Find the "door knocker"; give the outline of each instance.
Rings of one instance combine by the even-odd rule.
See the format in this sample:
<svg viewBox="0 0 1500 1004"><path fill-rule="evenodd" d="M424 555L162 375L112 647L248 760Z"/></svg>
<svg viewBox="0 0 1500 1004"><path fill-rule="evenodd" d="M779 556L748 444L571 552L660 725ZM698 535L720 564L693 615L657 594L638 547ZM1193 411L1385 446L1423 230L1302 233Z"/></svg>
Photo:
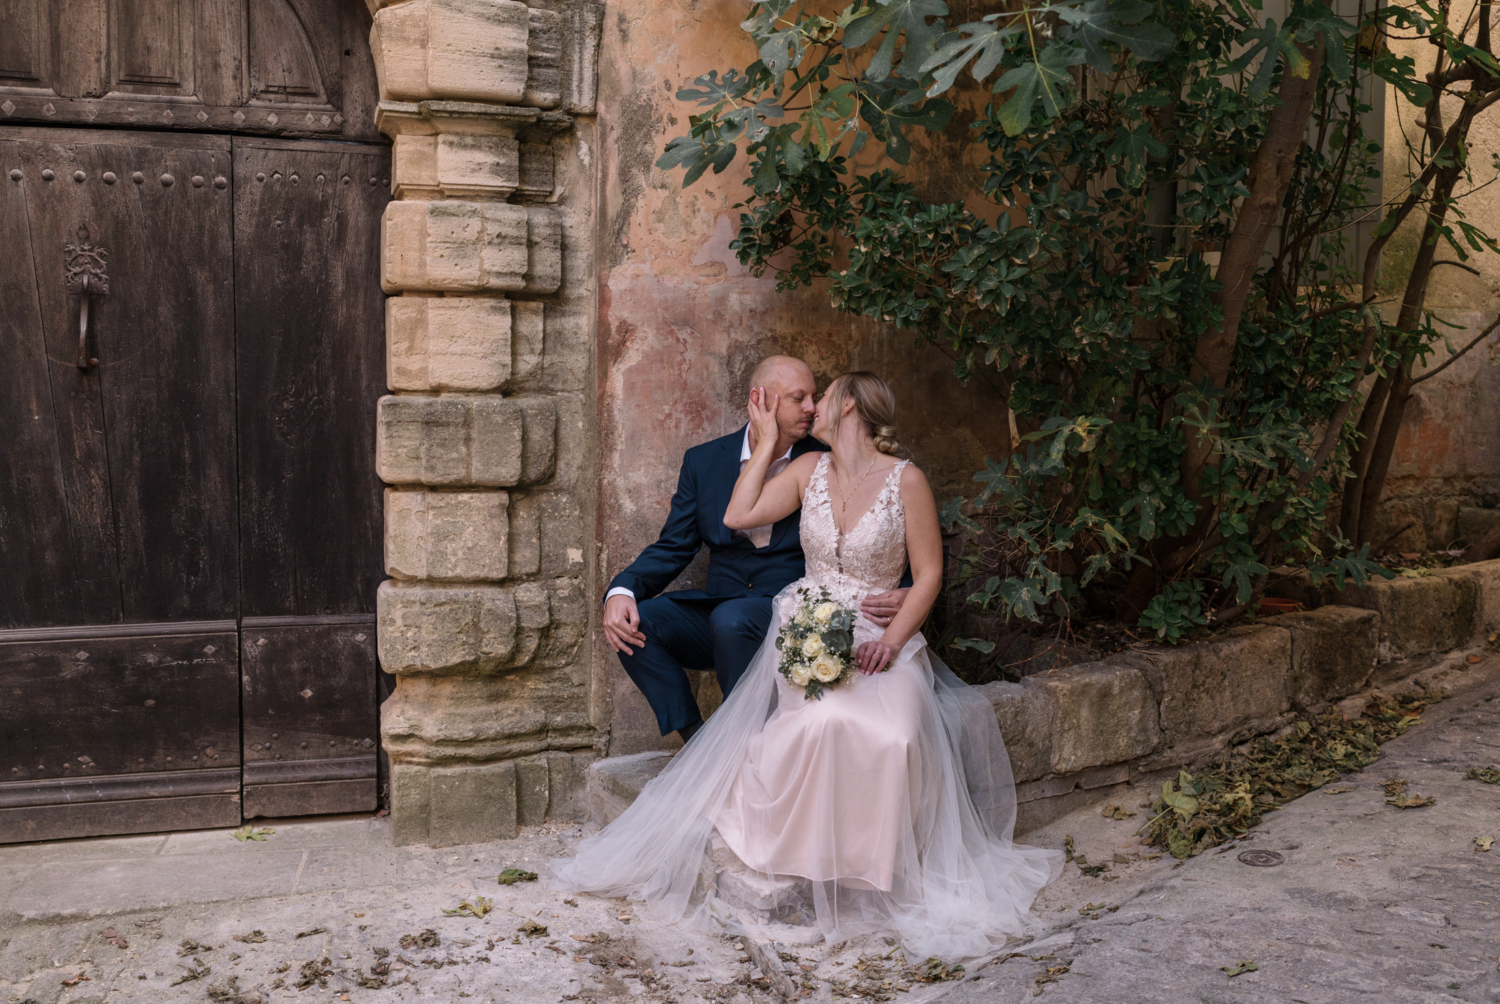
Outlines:
<svg viewBox="0 0 1500 1004"><path fill-rule="evenodd" d="M88 232L86 226L78 229L79 243L65 245L65 288L68 293L80 294L78 354L76 364L79 369L85 370L99 362L98 358L90 356L88 350L88 339L90 300L92 295L106 295L109 291L109 278L106 271L108 255L108 249L87 242Z"/></svg>

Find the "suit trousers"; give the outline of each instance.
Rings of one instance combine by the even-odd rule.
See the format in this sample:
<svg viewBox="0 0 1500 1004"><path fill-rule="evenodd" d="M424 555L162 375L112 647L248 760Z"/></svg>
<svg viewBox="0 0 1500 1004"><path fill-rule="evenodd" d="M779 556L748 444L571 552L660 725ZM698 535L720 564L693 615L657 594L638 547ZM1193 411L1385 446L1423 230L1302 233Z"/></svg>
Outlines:
<svg viewBox="0 0 1500 1004"><path fill-rule="evenodd" d="M727 697L763 641L772 616L771 596L747 596L716 601L710 598L677 601L667 594L639 602L640 629L646 638L645 646L619 658L624 668L652 707L662 735L702 722L702 716L684 669L714 670L722 693Z"/></svg>

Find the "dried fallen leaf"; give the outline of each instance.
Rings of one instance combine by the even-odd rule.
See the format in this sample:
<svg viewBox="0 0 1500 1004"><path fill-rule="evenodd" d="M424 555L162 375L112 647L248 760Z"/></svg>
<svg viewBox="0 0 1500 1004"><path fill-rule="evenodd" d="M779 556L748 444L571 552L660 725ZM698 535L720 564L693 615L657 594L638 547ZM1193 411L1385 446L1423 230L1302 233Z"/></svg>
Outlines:
<svg viewBox="0 0 1500 1004"><path fill-rule="evenodd" d="M1477 654L1472 654L1467 657L1467 662L1472 665L1480 663L1482 661L1482 657Z"/></svg>
<svg viewBox="0 0 1500 1004"><path fill-rule="evenodd" d="M251 824L247 824L233 831L232 836L240 842L253 841L264 841L266 837L276 832L274 828L256 828Z"/></svg>
<svg viewBox="0 0 1500 1004"><path fill-rule="evenodd" d="M400 937L399 943L401 948L408 949L420 947L425 948L433 948L440 947L441 943L440 938L433 929L424 929L419 935L405 934Z"/></svg>
<svg viewBox="0 0 1500 1004"><path fill-rule="evenodd" d="M326 926L319 926L311 929L299 932L295 935L295 939L300 939L328 932Z"/></svg>
<svg viewBox="0 0 1500 1004"><path fill-rule="evenodd" d="M1402 809L1410 809L1430 806L1435 804L1436 798L1423 796L1415 792L1409 795L1403 793L1386 798L1386 803Z"/></svg>
<svg viewBox="0 0 1500 1004"><path fill-rule="evenodd" d="M548 934L548 928L540 924L533 920L528 919L521 926L517 928L518 933L524 934L529 938L545 936Z"/></svg>
<svg viewBox="0 0 1500 1004"><path fill-rule="evenodd" d="M1476 780L1486 783L1493 784L1500 784L1500 770L1493 767L1486 767L1484 768L1474 768L1467 771L1464 776L1465 779Z"/></svg>
<svg viewBox="0 0 1500 1004"><path fill-rule="evenodd" d="M572 897L563 899L563 903L571 907L578 907L578 901Z"/></svg>
<svg viewBox="0 0 1500 1004"><path fill-rule="evenodd" d="M1254 961L1248 960L1242 960L1233 966L1224 966L1220 967L1221 971L1225 972L1230 979L1247 972L1253 972L1258 970L1258 966Z"/></svg>
<svg viewBox="0 0 1500 1004"><path fill-rule="evenodd" d="M199 959L193 958L194 968L184 967L186 971L176 979L172 981L170 985L175 986L183 983L200 979L209 975L212 971L211 967L204 965Z"/></svg>
<svg viewBox="0 0 1500 1004"><path fill-rule="evenodd" d="M185 939L179 943L178 957L183 957L191 955L213 951L213 946L199 942L193 939Z"/></svg>
<svg viewBox="0 0 1500 1004"><path fill-rule="evenodd" d="M82 970L74 978L61 981L61 985L69 987L76 986L81 982L91 980Z"/></svg>
<svg viewBox="0 0 1500 1004"><path fill-rule="evenodd" d="M123 950L129 947L127 939L123 936L114 928L109 928L102 932L100 936L105 942L113 945L119 949Z"/></svg>
<svg viewBox="0 0 1500 1004"><path fill-rule="evenodd" d="M264 932L256 928L247 934L241 934L233 935L233 940L245 943L263 943L267 940Z"/></svg>
<svg viewBox="0 0 1500 1004"><path fill-rule="evenodd" d="M1476 852L1489 852L1494 842L1495 838L1490 836L1476 836L1474 840Z"/></svg>
<svg viewBox="0 0 1500 1004"><path fill-rule="evenodd" d="M1032 996L1038 996L1042 994L1044 984L1059 982L1061 976L1069 972L1071 967L1071 962L1054 966L1048 966L1043 974L1038 976L1035 981L1035 988Z"/></svg>
<svg viewBox="0 0 1500 1004"><path fill-rule="evenodd" d="M1103 808L1101 813L1104 817L1119 820L1124 820L1134 817L1137 813L1118 804L1107 804Z"/></svg>
<svg viewBox="0 0 1500 1004"><path fill-rule="evenodd" d="M513 885L519 882L537 881L538 877L537 873L509 867L500 873L497 880L500 885Z"/></svg>
<svg viewBox="0 0 1500 1004"><path fill-rule="evenodd" d="M1400 778L1389 778L1382 782L1382 786L1387 796L1394 796L1399 795L1407 789L1409 783L1406 779Z"/></svg>
<svg viewBox="0 0 1500 1004"><path fill-rule="evenodd" d="M491 911L493 905L491 900L479 895L472 900L463 900L456 909L445 909L441 911L446 915L463 915L482 918Z"/></svg>

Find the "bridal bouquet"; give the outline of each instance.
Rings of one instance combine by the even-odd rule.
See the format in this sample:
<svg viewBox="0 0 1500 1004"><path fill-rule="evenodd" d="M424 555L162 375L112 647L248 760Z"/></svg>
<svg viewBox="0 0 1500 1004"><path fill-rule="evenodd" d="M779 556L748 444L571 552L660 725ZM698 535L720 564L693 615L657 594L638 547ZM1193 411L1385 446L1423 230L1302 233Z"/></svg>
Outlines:
<svg viewBox="0 0 1500 1004"><path fill-rule="evenodd" d="M852 668L853 628L855 612L833 602L826 588L813 595L807 588L797 590L801 601L795 613L782 628L774 644L781 653L780 673L796 686L803 687L805 699L820 698L823 689L848 678Z"/></svg>

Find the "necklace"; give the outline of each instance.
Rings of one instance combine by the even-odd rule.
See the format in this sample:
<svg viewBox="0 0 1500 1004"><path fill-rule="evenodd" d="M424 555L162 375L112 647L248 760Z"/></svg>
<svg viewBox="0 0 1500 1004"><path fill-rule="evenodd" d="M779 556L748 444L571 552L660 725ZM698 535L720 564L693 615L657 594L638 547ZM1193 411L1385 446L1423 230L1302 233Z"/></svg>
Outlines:
<svg viewBox="0 0 1500 1004"><path fill-rule="evenodd" d="M847 494L840 490L841 500L841 505L840 509L841 513L847 513L847 502L852 495L863 483L872 471L878 456L871 460L870 464L864 474L853 486ZM844 479L839 478L840 482Z"/></svg>

